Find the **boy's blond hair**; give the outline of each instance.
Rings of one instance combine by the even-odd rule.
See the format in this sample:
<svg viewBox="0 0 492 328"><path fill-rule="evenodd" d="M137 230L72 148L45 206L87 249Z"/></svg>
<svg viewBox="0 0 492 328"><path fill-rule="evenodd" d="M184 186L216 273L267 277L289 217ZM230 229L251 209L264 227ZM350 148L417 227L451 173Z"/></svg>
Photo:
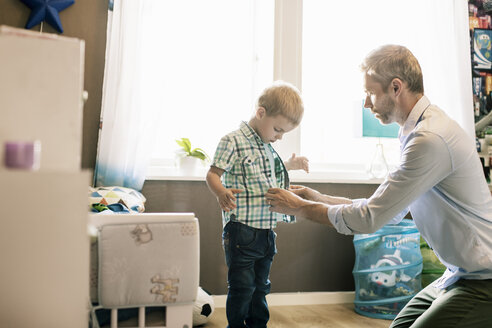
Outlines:
<svg viewBox="0 0 492 328"><path fill-rule="evenodd" d="M257 107L262 107L265 109L268 116L273 116L282 115L296 125L299 125L304 112L303 102L299 90L291 84L283 81L275 81L273 84L265 89L260 96L257 103Z"/></svg>

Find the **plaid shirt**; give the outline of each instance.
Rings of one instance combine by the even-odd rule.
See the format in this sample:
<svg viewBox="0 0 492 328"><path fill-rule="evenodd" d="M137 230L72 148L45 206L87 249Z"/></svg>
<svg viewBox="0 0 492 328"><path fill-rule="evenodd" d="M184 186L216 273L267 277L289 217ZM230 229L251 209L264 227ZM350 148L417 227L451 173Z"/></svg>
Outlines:
<svg viewBox="0 0 492 328"><path fill-rule="evenodd" d="M289 185L289 178L283 162L270 144L265 145L258 135L246 122L242 122L239 129L230 133L222 138L217 148L213 161L211 165L224 170L222 177L222 182L225 187L243 189L241 193L235 195L237 208L229 212L222 211L223 223L224 227L231 220L239 222L255 228L266 229L276 228L277 221L295 222L295 217L269 211L269 207L264 195L270 187L277 187L287 189ZM271 164L266 153L265 146L270 148L274 158L276 181L274 181L271 172Z"/></svg>

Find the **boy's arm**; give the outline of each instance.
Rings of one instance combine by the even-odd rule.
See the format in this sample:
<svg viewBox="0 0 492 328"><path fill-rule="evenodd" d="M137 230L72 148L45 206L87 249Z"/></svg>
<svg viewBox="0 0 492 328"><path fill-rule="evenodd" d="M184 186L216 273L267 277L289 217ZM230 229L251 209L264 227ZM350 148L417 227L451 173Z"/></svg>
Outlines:
<svg viewBox="0 0 492 328"><path fill-rule="evenodd" d="M221 209L227 212L237 207L235 203L236 199L234 194L239 193L243 191L242 189L238 189L232 188L228 189L223 186L220 178L224 172L224 170L216 167L212 165L206 175L206 181L209 188L212 193L216 196Z"/></svg>
<svg viewBox="0 0 492 328"><path fill-rule="evenodd" d="M216 196L217 196L226 190L227 189L223 186L220 178L224 172L224 170L216 167L215 166L211 166L208 171L206 176L206 180L208 187L212 193Z"/></svg>

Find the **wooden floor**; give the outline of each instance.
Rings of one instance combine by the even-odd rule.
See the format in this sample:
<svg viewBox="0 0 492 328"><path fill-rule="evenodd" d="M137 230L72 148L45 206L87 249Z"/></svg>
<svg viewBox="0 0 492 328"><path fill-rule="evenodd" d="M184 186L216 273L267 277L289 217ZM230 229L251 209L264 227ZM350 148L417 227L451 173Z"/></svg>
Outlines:
<svg viewBox="0 0 492 328"><path fill-rule="evenodd" d="M391 322L390 320L372 319L368 317L362 316L354 312L354 307L352 303L345 304L315 305L291 306L270 306L270 320L268 324L268 328L322 328L326 327L335 328L388 328ZM205 328L225 328L227 324L225 308L215 308L208 322L200 327ZM154 312L147 315L146 327L162 327L165 323L164 312ZM119 323L117 327L134 327L138 326L136 317ZM109 328L109 324L101 326L101 328Z"/></svg>
<svg viewBox="0 0 492 328"><path fill-rule="evenodd" d="M268 324L268 328L320 328L324 327L351 328L388 328L392 322L389 320L372 319L355 313L353 304L348 303L346 304L314 305L294 306L274 306L270 307L270 320ZM227 322L225 312L225 308L216 308L213 313L208 323L202 326L205 328L223 328L227 326Z"/></svg>

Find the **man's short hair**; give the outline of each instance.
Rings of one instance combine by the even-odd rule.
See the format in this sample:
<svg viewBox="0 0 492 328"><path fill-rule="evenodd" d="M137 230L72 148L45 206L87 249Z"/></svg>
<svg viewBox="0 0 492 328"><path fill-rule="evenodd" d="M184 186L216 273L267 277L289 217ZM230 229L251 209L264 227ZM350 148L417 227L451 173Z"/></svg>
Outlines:
<svg viewBox="0 0 492 328"><path fill-rule="evenodd" d="M384 45L370 52L361 64L361 70L382 85L383 89L386 90L394 78L398 78L406 83L409 90L415 93L424 93L423 78L422 71L419 62L409 49L403 46L397 45Z"/></svg>

